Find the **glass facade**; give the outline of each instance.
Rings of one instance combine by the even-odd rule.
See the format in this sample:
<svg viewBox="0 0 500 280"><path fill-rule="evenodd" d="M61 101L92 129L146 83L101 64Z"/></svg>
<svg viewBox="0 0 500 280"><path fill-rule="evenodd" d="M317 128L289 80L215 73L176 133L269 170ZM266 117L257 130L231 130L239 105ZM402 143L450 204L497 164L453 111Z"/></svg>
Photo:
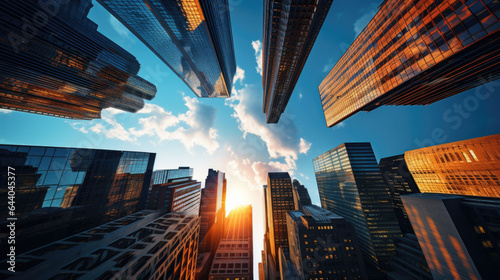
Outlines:
<svg viewBox="0 0 500 280"><path fill-rule="evenodd" d="M249 205L238 207L232 210L227 217L224 229L224 233L217 250L212 265L209 277L210 280L224 280L228 279L253 280L253 246L252 207Z"/></svg>
<svg viewBox="0 0 500 280"><path fill-rule="evenodd" d="M11 274L0 272L0 278L13 280L24 279L50 280L57 279L94 279L98 280L113 279L164 280L177 280L181 279L194 280L197 242L199 231L199 217L188 216L178 213L171 213L164 215L158 212L144 210L92 229L78 234L21 255L16 259L16 272Z"/></svg>
<svg viewBox="0 0 500 280"><path fill-rule="evenodd" d="M0 169L6 171L8 166L15 168L16 178L16 208L15 212L17 219L17 250L23 252L67 236L125 216L145 208L145 203L155 158L155 154L150 153L53 147L0 145ZM0 181L0 212L2 217L8 217L7 192L7 173L2 171ZM4 241L7 237L6 226L2 226L0 232L2 247L8 245Z"/></svg>
<svg viewBox="0 0 500 280"><path fill-rule="evenodd" d="M385 0L377 13L319 86L319 91L327 126L335 125L361 110L370 111L382 105L426 105L496 79L500 76L499 58L500 22L500 3L496 0L415 0L409 1Z"/></svg>
<svg viewBox="0 0 500 280"><path fill-rule="evenodd" d="M267 123L277 123L281 115L284 111L310 52L331 6L333 0L321 0L317 1L307 0L290 1L276 0L264 0L264 23L262 79L264 93L263 110L266 115Z"/></svg>
<svg viewBox="0 0 500 280"><path fill-rule="evenodd" d="M370 143L345 143L317 157L313 161L316 178L322 207L343 217L353 225L356 231L362 252L365 258L365 264L371 268L377 268L381 270L386 270L390 258L394 253L395 249L393 239L402 235L390 202L389 189L385 184Z"/></svg>
<svg viewBox="0 0 500 280"><path fill-rule="evenodd" d="M420 192L441 193L465 195L491 197L500 197L500 134L471 139L413 150L405 152L405 158L409 169L418 186Z"/></svg>
<svg viewBox="0 0 500 280"><path fill-rule="evenodd" d="M416 193L420 192L409 170L405 160L404 155L397 155L392 157L382 158L379 163L379 167L383 175L384 181L389 188L392 205L402 232L403 234L414 233L401 199L401 195Z"/></svg>
<svg viewBox="0 0 500 280"><path fill-rule="evenodd" d="M156 95L156 86L136 75L140 66L136 58L103 35L97 32L97 25L86 17L92 5L90 0L51 1L49 5L42 1L29 0L25 1L6 0L0 2L0 108L74 119L91 119L100 118L101 110L105 108L116 108L130 112L135 112L144 107L144 99L150 100ZM36 27L33 34L26 31L27 22L34 19Z"/></svg>
<svg viewBox="0 0 500 280"><path fill-rule="evenodd" d="M303 185L296 179L294 179L292 185L293 183L293 193L295 208L295 210L302 210L303 206L311 205L312 203L307 188Z"/></svg>
<svg viewBox="0 0 500 280"><path fill-rule="evenodd" d="M110 0L97 0L148 47L184 81L198 97L229 97L231 93L232 83L236 68L228 1L224 0L179 0L171 1L149 0L128 0L124 1Z"/></svg>
<svg viewBox="0 0 500 280"><path fill-rule="evenodd" d="M402 237L395 238L396 254L391 260L390 265L391 269L387 274L389 280L413 279L420 280L433 280L432 276L426 260L418 241L417 237L413 234L406 234Z"/></svg>
<svg viewBox="0 0 500 280"><path fill-rule="evenodd" d="M289 252L290 260L294 267L299 279L303 279L314 280L319 278L328 279L367 279L367 277L355 231L351 224L342 217L315 205L305 206L303 211L290 211L287 215L287 223L289 235Z"/></svg>
<svg viewBox="0 0 500 280"><path fill-rule="evenodd" d="M201 182L193 180L187 180L182 182L176 182L154 185L150 192L148 204L148 209L154 209L156 210L163 209L169 212L182 212L189 215L198 216L200 211L201 186Z"/></svg>

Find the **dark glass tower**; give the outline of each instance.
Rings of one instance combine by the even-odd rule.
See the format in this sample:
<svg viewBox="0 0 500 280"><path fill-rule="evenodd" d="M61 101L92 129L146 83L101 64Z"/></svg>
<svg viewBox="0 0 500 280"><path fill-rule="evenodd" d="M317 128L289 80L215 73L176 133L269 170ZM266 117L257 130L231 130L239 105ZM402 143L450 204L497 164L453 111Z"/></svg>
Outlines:
<svg viewBox="0 0 500 280"><path fill-rule="evenodd" d="M404 155L397 155L392 157L382 158L379 163L379 168L383 175L384 180L389 189L392 205L402 232L403 234L410 233L414 233L401 199L401 195L416 193L420 192L409 170L405 160Z"/></svg>
<svg viewBox="0 0 500 280"><path fill-rule="evenodd" d="M387 269L390 257L394 254L395 248L393 238L402 236L390 200L388 187L385 185L370 143L345 143L321 155L313 160L317 183L322 207L342 216L352 224L355 228L368 269L375 267L383 271Z"/></svg>
<svg viewBox="0 0 500 280"><path fill-rule="evenodd" d="M216 253L211 269L209 279L213 280L218 279L242 279L253 280L253 234L252 211L252 205L238 207L232 210L227 217L227 221L225 226L223 235Z"/></svg>
<svg viewBox="0 0 500 280"><path fill-rule="evenodd" d="M386 0L381 5L378 12L353 43L319 86L319 91L327 126L336 125L359 111L370 111L384 105L427 105L482 84L495 80L500 77L500 13L500 6L497 0L472 1L450 0L414 0L410 1Z"/></svg>
<svg viewBox="0 0 500 280"><path fill-rule="evenodd" d="M150 100L156 95L156 86L136 75L140 66L136 58L103 35L97 32L97 25L88 19L87 15L92 5L90 0L46 1L37 1L33 0L23 1L8 0L0 2L0 108L8 109L74 119L91 119L100 118L101 109L113 107L130 112L136 112L144 106L144 99Z"/></svg>
<svg viewBox="0 0 500 280"><path fill-rule="evenodd" d="M285 109L310 52L331 6L333 0L321 0L317 1L303 0L294 1L272 0L264 0L263 50L262 79L264 95L263 104L263 111L266 115L267 123L277 123Z"/></svg>
<svg viewBox="0 0 500 280"><path fill-rule="evenodd" d="M229 97L231 93L232 82L236 67L228 3L228 0L194 0L190 1L182 0L165 1L155 0L130 0L126 1L108 0L97 0L147 46L189 86L198 97Z"/></svg>
<svg viewBox="0 0 500 280"><path fill-rule="evenodd" d="M293 193L295 208L295 210L302 210L303 206L311 205L311 199L308 192L307 188L303 185L296 179L294 179L292 185L293 183Z"/></svg>
<svg viewBox="0 0 500 280"><path fill-rule="evenodd" d="M16 251L20 253L125 216L144 208L154 162L155 154L148 153L87 149L0 145L0 170L7 170L8 166L15 168L16 180L16 207L15 211L16 223ZM0 179L0 212L2 217L9 217L7 201L8 190L6 172L2 172ZM7 237L5 221L0 230L1 246L7 246L5 241Z"/></svg>

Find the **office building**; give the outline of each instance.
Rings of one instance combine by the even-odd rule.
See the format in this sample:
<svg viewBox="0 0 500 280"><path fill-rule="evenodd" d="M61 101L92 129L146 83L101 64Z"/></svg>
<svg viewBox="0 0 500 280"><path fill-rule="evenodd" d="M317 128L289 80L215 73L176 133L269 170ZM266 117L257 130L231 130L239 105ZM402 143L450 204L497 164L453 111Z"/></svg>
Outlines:
<svg viewBox="0 0 500 280"><path fill-rule="evenodd" d="M16 272L11 274L0 272L1 279L35 279L39 280L50 279L82 279L97 280L110 279L136 279L141 280L152 279L166 279L170 280L187 279L194 279L198 235L199 231L199 217L187 216L181 213L162 214L152 211L144 210L92 229L25 253L19 256L16 261Z"/></svg>
<svg viewBox="0 0 500 280"><path fill-rule="evenodd" d="M262 81L264 94L263 103L263 111L266 115L267 123L277 123L285 109L296 84L333 1L329 0L310 1L306 0L291 1L273 0L264 0L264 11L262 60Z"/></svg>
<svg viewBox="0 0 500 280"><path fill-rule="evenodd" d="M419 0L410 1L386 0L380 5L379 10L318 87L327 125L331 127L360 111L370 111L384 105L427 105L496 79L500 77L499 57L500 28L499 9L497 1L465 1Z"/></svg>
<svg viewBox="0 0 500 280"><path fill-rule="evenodd" d="M263 242L263 249L261 252L262 256L263 278L267 280L274 280L279 279L280 275L279 268L279 259L274 259L271 253L271 247L270 243L271 243L269 236L270 236L270 228L268 212L268 186L264 184L263 189L263 196L264 200L263 202L265 210L264 214L264 218L265 224L264 226L265 230Z"/></svg>
<svg viewBox="0 0 500 280"><path fill-rule="evenodd" d="M0 35L0 108L73 119L93 119L100 118L102 109L115 108L130 112L135 112L144 107L144 99L151 100L156 94L156 86L137 75L140 65L134 56L97 31L97 25L86 17L92 6L91 0L74 0L49 2L31 0L23 1L7 0L0 3L0 27L2 31Z"/></svg>
<svg viewBox="0 0 500 280"><path fill-rule="evenodd" d="M303 206L311 205L311 199L308 192L307 188L306 188L296 179L294 179L292 183L293 187L293 193L295 208L295 210L302 210Z"/></svg>
<svg viewBox="0 0 500 280"><path fill-rule="evenodd" d="M240 206L232 210L227 217L223 236L217 249L210 272L209 279L230 279L253 280L253 234L252 211L252 205Z"/></svg>
<svg viewBox="0 0 500 280"><path fill-rule="evenodd" d="M498 268L500 264L500 198L486 198L468 197L446 194L421 193L402 196L403 202L431 272L434 279L498 279Z"/></svg>
<svg viewBox="0 0 500 280"><path fill-rule="evenodd" d="M154 170L151 182L151 186L156 185L168 183L185 181L192 180L193 172L194 172L193 168L185 167L180 167L177 169L170 169Z"/></svg>
<svg viewBox="0 0 500 280"><path fill-rule="evenodd" d="M390 268L387 274L389 280L421 280L425 279L432 280L432 276L424 255L418 241L417 237L413 234L405 234L404 236L395 238L396 253L391 260L389 264Z"/></svg>
<svg viewBox="0 0 500 280"><path fill-rule="evenodd" d="M192 1L180 0L171 1L139 0L120 1L114 0L98 0L107 10L125 26L167 65L199 97L229 97L231 93L232 83L236 68L228 0L196 0Z"/></svg>
<svg viewBox="0 0 500 280"><path fill-rule="evenodd" d="M391 202L402 233L405 234L410 233L414 233L409 220L405 209L401 200L401 195L416 193L420 192L407 166L404 155L397 155L392 157L382 158L379 163L379 167L384 179L385 184L389 187Z"/></svg>
<svg viewBox="0 0 500 280"><path fill-rule="evenodd" d="M286 213L295 209L293 197L293 189L291 179L287 172L269 172L267 180L266 197L267 203L266 207L269 232L269 252L271 255L274 262L274 266L278 268L278 257L279 259L278 251L280 247L288 247L288 237L286 217Z"/></svg>
<svg viewBox="0 0 500 280"><path fill-rule="evenodd" d="M197 267L197 279L206 279L208 278L213 259L223 233L225 222L225 204L227 184L225 177L225 173L211 169L209 169L207 179L206 177L205 186L201 192L201 204L199 214L201 218L199 244L198 252L200 255L197 263L203 267ZM205 261L204 253L209 255Z"/></svg>
<svg viewBox="0 0 500 280"><path fill-rule="evenodd" d="M399 227L390 200L388 188L385 184L370 143L345 143L313 159L314 168L322 207L341 216L351 223L355 229L365 261L369 274L375 274L379 270L386 271L388 267L388 262L395 252L395 248L393 239L401 235Z"/></svg>
<svg viewBox="0 0 500 280"><path fill-rule="evenodd" d="M263 263L262 262L258 264L259 274L259 280L265 280L264 275Z"/></svg>
<svg viewBox="0 0 500 280"><path fill-rule="evenodd" d="M147 209L159 210L163 209L170 213L173 212L183 212L187 214L198 216L200 211L201 187L201 182L194 180L186 180L186 181L166 183L157 185L153 185L152 189L150 192L150 200Z"/></svg>
<svg viewBox="0 0 500 280"><path fill-rule="evenodd" d="M289 243L289 251L290 259L295 271L299 274L297 279L305 279L312 280L321 278L326 279L367 279L367 275L365 270L361 252L353 226L344 218L318 206L312 205L303 207L303 211L290 211L287 215L287 220Z"/></svg>
<svg viewBox="0 0 500 280"><path fill-rule="evenodd" d="M6 171L8 166L15 168L16 180L16 207L15 211L16 223L16 252L21 253L91 228L131 214L144 208L156 154L151 153L72 148L8 145L0 145L0 168ZM0 177L0 215L6 218L8 213L7 200L8 191L7 177ZM7 246L5 241L8 235L4 220L0 225L1 247Z"/></svg>
<svg viewBox="0 0 500 280"><path fill-rule="evenodd" d="M493 135L423 148L405 152L405 158L409 169L418 186L421 193L439 193L491 197L500 197L500 134Z"/></svg>

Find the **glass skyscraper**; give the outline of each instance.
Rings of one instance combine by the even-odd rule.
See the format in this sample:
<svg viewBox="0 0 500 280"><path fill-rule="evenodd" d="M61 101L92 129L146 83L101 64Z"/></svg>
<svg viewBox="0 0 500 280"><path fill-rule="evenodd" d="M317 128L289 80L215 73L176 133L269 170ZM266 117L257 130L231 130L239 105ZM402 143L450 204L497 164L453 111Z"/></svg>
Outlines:
<svg viewBox="0 0 500 280"><path fill-rule="evenodd" d="M229 97L231 93L232 83L236 68L228 1L224 0L177 0L171 1L149 0L128 0L124 1L110 0L97 0L123 24L183 80L198 97Z"/></svg>
<svg viewBox="0 0 500 280"><path fill-rule="evenodd" d="M379 163L379 168L383 175L384 180L389 189L392 205L402 232L403 234L410 233L414 233L401 199L401 195L416 193L420 192L409 170L405 160L404 155L397 155L392 157L382 158Z"/></svg>
<svg viewBox="0 0 500 280"><path fill-rule="evenodd" d="M130 112L135 112L144 107L144 99L150 100L156 95L156 86L136 75L141 67L135 57L97 31L97 25L86 17L92 5L91 0L45 1L28 0L24 1L7 0L0 3L0 108L15 110L72 119L99 119L103 108L116 108Z"/></svg>
<svg viewBox="0 0 500 280"><path fill-rule="evenodd" d="M394 238L402 235L390 201L388 186L385 185L370 143L345 143L319 156L313 160L315 173L322 207L343 217L354 226L365 260L368 269L378 268L383 271L387 269L389 259L395 253Z"/></svg>
<svg viewBox="0 0 500 280"><path fill-rule="evenodd" d="M262 55L263 59L262 68L262 81L264 94L263 103L263 111L266 115L267 123L277 123L285 109L307 59L327 15L333 0L321 0L317 1L303 0L294 1L272 0L264 0L264 32Z"/></svg>
<svg viewBox="0 0 500 280"><path fill-rule="evenodd" d="M16 207L15 211L16 223L16 249L20 253L125 216L145 208L145 203L156 154L148 153L89 149L7 145L0 145L0 169L7 170L8 166L15 168L16 180L15 197ZM7 201L8 189L6 172L0 178L0 215L5 218L13 216L8 213ZM6 227L2 221L0 232L2 248L7 245L5 241L8 234Z"/></svg>
<svg viewBox="0 0 500 280"><path fill-rule="evenodd" d="M295 208L295 210L302 210L303 206L311 205L312 203L307 188L303 185L296 179L294 179L292 183L293 187L293 193Z"/></svg>
<svg viewBox="0 0 500 280"><path fill-rule="evenodd" d="M409 169L418 186L420 192L441 193L490 197L500 197L500 134L493 135L438 145L405 152L405 158Z"/></svg>
<svg viewBox="0 0 500 280"><path fill-rule="evenodd" d="M319 91L327 126L334 126L359 111L369 111L383 105L427 105L500 77L500 31L500 6L497 0L464 1L460 0L413 0L409 1L385 0L381 5L378 12L353 43L319 86Z"/></svg>

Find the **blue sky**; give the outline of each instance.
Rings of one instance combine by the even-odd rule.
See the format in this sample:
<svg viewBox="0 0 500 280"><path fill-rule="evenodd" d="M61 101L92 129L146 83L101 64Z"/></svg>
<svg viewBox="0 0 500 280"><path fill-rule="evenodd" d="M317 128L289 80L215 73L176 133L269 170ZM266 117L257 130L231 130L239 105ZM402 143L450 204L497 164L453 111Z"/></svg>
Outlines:
<svg viewBox="0 0 500 280"><path fill-rule="evenodd" d="M262 85L257 63L262 39L262 2L250 0L230 0L233 35L238 71L231 99L198 99L178 77L124 27L96 2L88 16L99 25L98 30L136 56L141 65L140 75L155 84L158 89L157 95L140 113L132 114L114 110L103 110L102 120L76 121L25 113L0 110L0 143L132 150L157 152L156 169L190 166L195 169L195 179L204 181L209 167L226 172L228 181L228 209L240 204L252 204L254 215L254 235L255 265L260 261L263 233L262 187L269 171L288 171L308 188L314 203L319 205L319 198L312 163L313 158L345 142L371 142L377 159L398 154L427 145L438 144L500 133L500 116L498 112L500 81L493 82L428 106L385 106L368 113L361 112L333 128L327 129L317 87L375 13L380 1L359 1L335 0L286 109L278 125L266 125L262 111Z"/></svg>

